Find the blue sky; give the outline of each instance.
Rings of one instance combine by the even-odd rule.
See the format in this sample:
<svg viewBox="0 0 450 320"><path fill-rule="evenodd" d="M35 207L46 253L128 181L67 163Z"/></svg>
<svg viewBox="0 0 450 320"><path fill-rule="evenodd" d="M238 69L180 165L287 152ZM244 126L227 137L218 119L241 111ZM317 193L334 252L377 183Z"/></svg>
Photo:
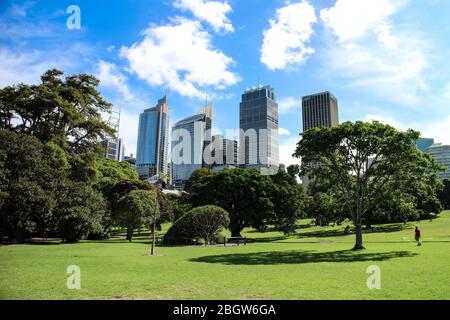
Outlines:
<svg viewBox="0 0 450 320"><path fill-rule="evenodd" d="M100 92L122 112L121 133L127 148L127 154L135 152L138 115L145 108L153 106L168 89L172 122L190 115L205 104L206 92L214 105L213 127L222 132L239 127L239 98L243 91L258 84L268 84L274 87L280 107L280 162L288 164L295 162L290 156L301 131L300 96L326 90L331 91L339 100L340 121L377 119L401 129L413 128L438 141L450 144L450 0L339 0L295 1L239 0L87 1L83 0L33 1L2 1L0 5L0 87L20 82L35 83L46 69L57 67L71 73L85 72L97 75L102 82ZM70 4L80 7L81 29L68 29L66 21L72 15L66 12Z"/></svg>

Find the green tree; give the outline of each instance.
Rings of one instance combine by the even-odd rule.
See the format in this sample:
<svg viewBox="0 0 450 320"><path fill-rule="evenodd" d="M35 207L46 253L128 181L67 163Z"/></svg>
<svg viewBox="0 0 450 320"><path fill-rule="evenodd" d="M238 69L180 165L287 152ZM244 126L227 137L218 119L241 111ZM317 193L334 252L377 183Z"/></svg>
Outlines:
<svg viewBox="0 0 450 320"><path fill-rule="evenodd" d="M46 72L41 76L41 83L34 85L19 84L14 86L6 87L0 90L0 112L1 116L0 129L12 130L17 133L33 135L43 142L54 141L65 150L78 154L97 152L101 147L100 140L116 132L103 120L102 113L111 111L111 105L101 97L97 89L99 82L94 76L85 74L72 75L64 76L64 72L54 69Z"/></svg>
<svg viewBox="0 0 450 320"><path fill-rule="evenodd" d="M43 233L47 231L52 217L51 213L55 203L54 193L58 179L61 173L59 169L52 166L56 160L52 157L51 146L45 151L42 143L34 137L4 130L0 130L0 177L1 181L0 188L0 228L2 233L21 242L33 233Z"/></svg>
<svg viewBox="0 0 450 320"><path fill-rule="evenodd" d="M338 126L330 128L317 128L306 131L298 144L294 156L302 158L302 173L321 184L322 182L329 185L332 190L331 194L340 196L339 200L343 203L355 226L356 239L354 249L363 249L362 226L370 208L370 195L377 194L388 181L412 181L427 175L433 175L439 168L430 157L418 151L414 142L421 136L418 132L411 130L400 132L389 126L377 122L369 123L359 122L353 123L347 122Z"/></svg>
<svg viewBox="0 0 450 320"><path fill-rule="evenodd" d="M116 205L116 211L120 213L117 217L118 224L122 227L127 228L127 238L130 242L132 241L133 231L143 225L151 226L153 237L154 238L156 230L155 229L156 224L160 218L159 206L156 193L148 190L133 190L121 198ZM152 243L152 255L153 253L153 241Z"/></svg>
<svg viewBox="0 0 450 320"><path fill-rule="evenodd" d="M53 215L55 220L56 227L59 234L66 242L71 243L84 239L91 233L97 233L102 231L102 224L103 216L106 212L106 207L104 199L100 193L96 191L90 186L80 182L75 182L68 179L59 184L56 194L57 203L54 209Z"/></svg>
<svg viewBox="0 0 450 320"><path fill-rule="evenodd" d="M226 169L210 175L205 175L192 185L192 190L189 200L193 206L214 205L218 206L224 209L229 213L230 223L230 229L233 237L240 236L241 231L246 227L251 226L260 229L267 225L272 217L274 208L273 204L270 198L270 179L266 176L261 175L259 171L254 169Z"/></svg>
<svg viewBox="0 0 450 320"><path fill-rule="evenodd" d="M173 209L171 203L167 198L162 191L158 189L153 185L146 181L138 180L124 180L117 183L111 190L111 204L113 208L112 213L114 221L120 213L115 210L114 208L119 200L124 196L130 192L134 190L146 190L155 192L157 194L157 198L159 205L161 216L159 223L166 222L173 222Z"/></svg>
<svg viewBox="0 0 450 320"><path fill-rule="evenodd" d="M175 222L173 226L169 229L164 239L169 242L175 240L181 241L188 238L190 239L199 238L204 239L205 245L209 245L223 228L227 228L229 224L229 217L227 212L223 209L219 207L211 205L196 207L188 212L181 218Z"/></svg>
<svg viewBox="0 0 450 320"><path fill-rule="evenodd" d="M271 220L276 229L282 231L286 234L291 234L295 233L297 220L305 216L309 198L304 187L298 183L296 176L297 172L294 167L289 167L292 169L287 171L280 170L277 174L270 176L271 183L270 187L270 198L274 208L273 217Z"/></svg>
<svg viewBox="0 0 450 320"><path fill-rule="evenodd" d="M443 207L447 210L449 210L450 208L450 181L449 179L445 179L443 182L443 188L438 193L438 197Z"/></svg>

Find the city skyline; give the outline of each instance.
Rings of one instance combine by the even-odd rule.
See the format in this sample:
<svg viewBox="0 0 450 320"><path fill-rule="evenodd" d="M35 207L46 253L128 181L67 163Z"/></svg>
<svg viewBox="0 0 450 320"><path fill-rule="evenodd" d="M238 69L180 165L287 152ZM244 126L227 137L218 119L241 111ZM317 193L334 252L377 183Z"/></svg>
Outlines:
<svg viewBox="0 0 450 320"><path fill-rule="evenodd" d="M379 120L402 130L413 128L438 142L450 144L450 137L446 132L450 124L450 90L449 67L446 61L448 26L446 12L450 11L450 2L442 0L426 3L393 0L367 1L342 0L298 1L219 1L214 10L206 6L210 0L154 2L150 7L146 1L114 3L114 11L95 2L77 1L81 16L80 29L68 30L67 25L67 4L51 1L24 1L2 1L0 12L2 39L0 46L0 84L4 86L20 82L35 83L46 69L56 67L71 73L85 72L94 74L101 80L100 91L122 114L120 133L129 154L136 154L138 115L168 90L171 101L173 123L191 114L206 97L215 104L214 133L224 133L229 128L237 128L240 96L242 92L261 83L273 85L277 93L280 111L280 162L287 164L296 160L290 158L301 131L301 96L327 90L339 97L341 121ZM199 7L189 5L195 2L201 3ZM352 19L353 15L365 19Z"/></svg>

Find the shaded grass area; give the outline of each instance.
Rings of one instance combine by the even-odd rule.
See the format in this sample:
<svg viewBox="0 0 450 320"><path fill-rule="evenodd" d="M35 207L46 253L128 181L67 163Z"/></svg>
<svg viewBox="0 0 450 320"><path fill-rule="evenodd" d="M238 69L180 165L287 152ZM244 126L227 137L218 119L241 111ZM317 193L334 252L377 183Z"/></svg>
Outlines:
<svg viewBox="0 0 450 320"><path fill-rule="evenodd" d="M407 251L382 252L372 253L357 252L353 250L345 250L321 252L315 251L303 251L297 250L295 251L279 251L261 252L241 254L212 255L191 259L191 261L199 262L214 263L237 265L251 265L296 264L314 263L325 262L333 262L338 263L342 262L381 261L389 260L394 258L411 257L418 254Z"/></svg>
<svg viewBox="0 0 450 320"><path fill-rule="evenodd" d="M422 247L416 247L413 238L413 228L415 224L377 226L373 232L364 234L366 251L351 251L355 236L342 234L345 225L323 228L309 225L310 221L301 221L296 235L288 237L276 231L262 233L245 229L243 235L254 241L244 246L177 247L163 246L157 248L158 257L149 257L149 234L145 230L131 244L124 240L124 233L116 233L112 239L104 241L83 241L77 244L41 245L14 245L0 246L0 299L7 299L450 299L450 212L445 212L437 220L420 222L424 243ZM368 290L366 283L368 276L367 267L371 265L379 266L382 273L382 290ZM68 265L78 265L81 270L81 290L69 290L66 286Z"/></svg>

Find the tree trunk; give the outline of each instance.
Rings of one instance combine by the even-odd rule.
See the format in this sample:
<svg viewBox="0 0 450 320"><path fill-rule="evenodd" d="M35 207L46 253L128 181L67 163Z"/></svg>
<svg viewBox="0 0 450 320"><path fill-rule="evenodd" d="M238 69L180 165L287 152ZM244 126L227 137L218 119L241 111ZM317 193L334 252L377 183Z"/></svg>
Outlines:
<svg viewBox="0 0 450 320"><path fill-rule="evenodd" d="M238 227L236 226L230 226L231 232L231 237L241 237L240 231L242 230Z"/></svg>
<svg viewBox="0 0 450 320"><path fill-rule="evenodd" d="M363 246L362 231L362 227L361 223L359 223L355 225L356 229L355 231L356 239L355 245L353 249L354 250L360 250L365 249Z"/></svg>
<svg viewBox="0 0 450 320"><path fill-rule="evenodd" d="M126 240L129 240L127 241L132 242L133 228L131 227L127 227L127 233Z"/></svg>
<svg viewBox="0 0 450 320"><path fill-rule="evenodd" d="M152 257L154 254L154 249L156 237L156 232L155 234L156 229L156 225L154 222L151 227L152 235L151 253Z"/></svg>

